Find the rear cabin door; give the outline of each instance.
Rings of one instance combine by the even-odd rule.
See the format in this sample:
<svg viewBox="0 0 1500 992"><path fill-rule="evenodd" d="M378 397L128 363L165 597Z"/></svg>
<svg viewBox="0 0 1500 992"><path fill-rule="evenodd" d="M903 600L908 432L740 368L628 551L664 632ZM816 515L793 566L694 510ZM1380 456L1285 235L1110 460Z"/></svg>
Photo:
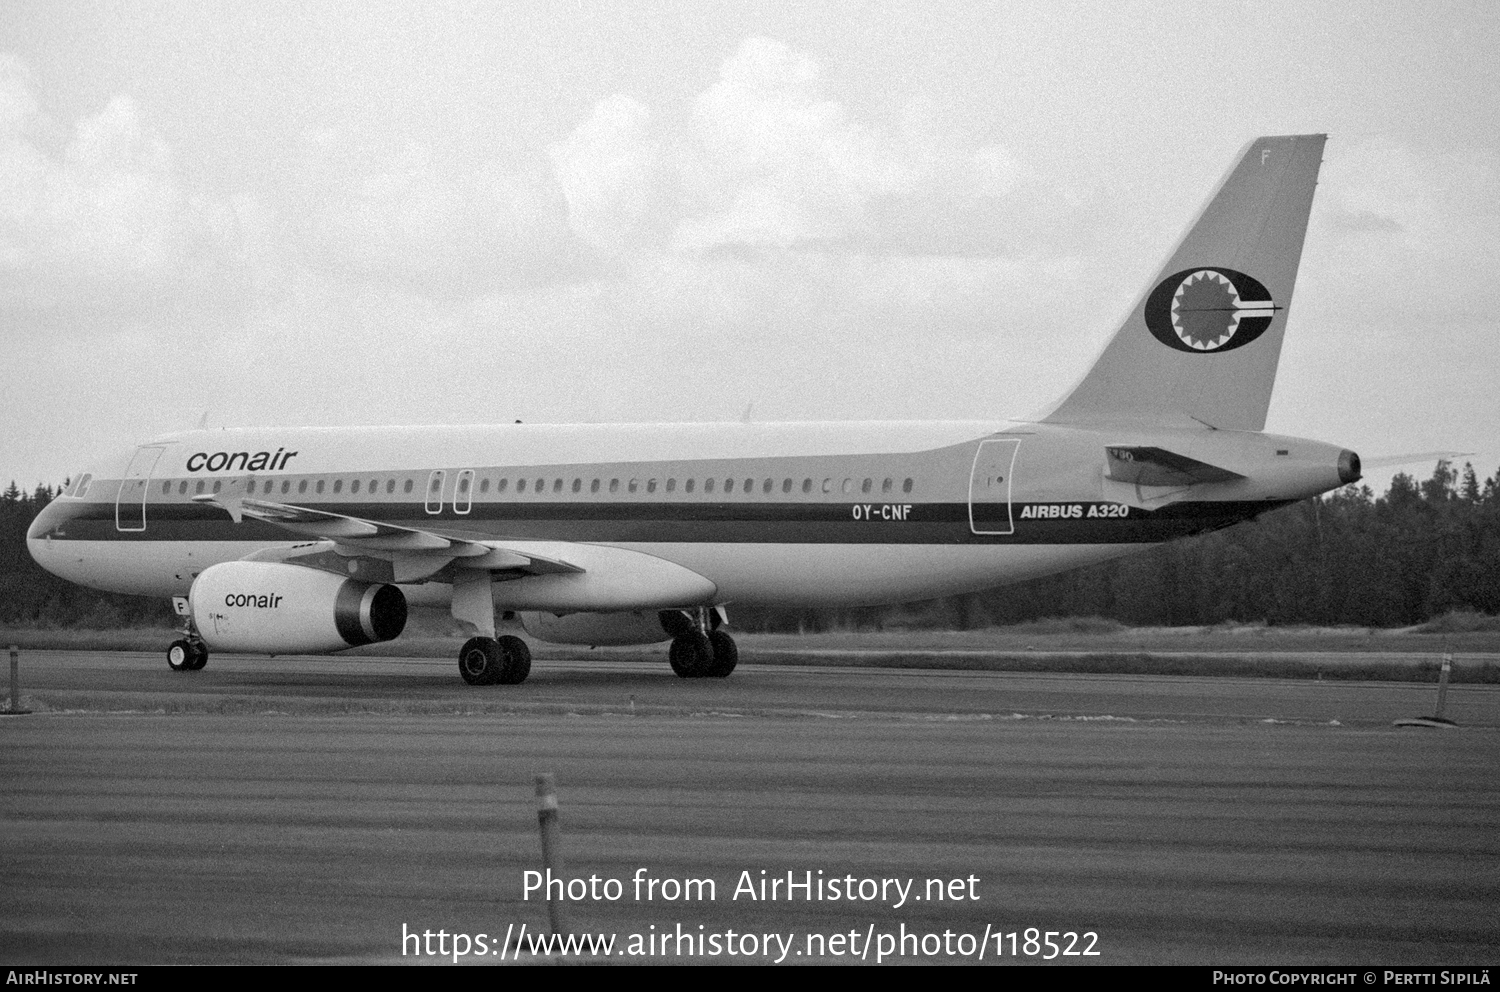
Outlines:
<svg viewBox="0 0 1500 992"><path fill-rule="evenodd" d="M133 456L119 490L116 507L116 520L117 530L123 532L140 532L146 529L145 506L148 486L154 467L165 449L161 446L141 446Z"/></svg>
<svg viewBox="0 0 1500 992"><path fill-rule="evenodd" d="M1015 533L1011 510L1012 477L1020 439L1000 439L980 442L972 468L969 492L969 513L972 533L979 535L1009 535Z"/></svg>

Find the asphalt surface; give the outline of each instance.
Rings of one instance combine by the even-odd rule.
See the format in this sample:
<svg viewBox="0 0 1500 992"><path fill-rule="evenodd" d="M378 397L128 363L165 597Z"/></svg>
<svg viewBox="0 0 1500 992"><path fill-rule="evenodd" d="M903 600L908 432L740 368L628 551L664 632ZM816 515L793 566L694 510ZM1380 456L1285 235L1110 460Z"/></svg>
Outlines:
<svg viewBox="0 0 1500 992"><path fill-rule="evenodd" d="M0 720L0 960L10 964L449 962L419 955L409 933L484 935L492 951L524 924L533 935L548 921L544 902L523 892L524 872L540 868L534 775L556 773L566 876L620 881L620 898L585 896L568 907L573 930L618 935L610 961L767 962L786 951L785 962L876 960L882 944L914 934L887 962L957 962L1026 960L1026 929L1079 934L1062 963L1496 964L1500 944L1500 688L1457 685L1448 694L1452 730L1393 729L1392 719L1432 712L1432 686L1270 680L1071 676L745 666L728 680L679 681L662 665L588 661L538 664L525 686L469 688L451 663L428 660L215 657L202 673L170 673L160 655L26 652L22 698L39 712ZM904 905L890 882L874 900L734 898L738 881L783 878L912 882ZM671 898L669 880L713 880L715 897ZM678 943L664 955L647 942L680 926L703 956ZM640 871L659 888L636 899Z"/></svg>

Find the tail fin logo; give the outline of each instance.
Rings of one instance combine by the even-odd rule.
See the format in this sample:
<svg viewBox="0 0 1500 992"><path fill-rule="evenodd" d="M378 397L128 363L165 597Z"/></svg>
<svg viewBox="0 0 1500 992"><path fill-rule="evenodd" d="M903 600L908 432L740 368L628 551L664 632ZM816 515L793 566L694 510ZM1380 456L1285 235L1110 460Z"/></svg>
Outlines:
<svg viewBox="0 0 1500 992"><path fill-rule="evenodd" d="M1148 330L1162 343L1177 350L1202 354L1224 352L1249 344L1266 331L1279 307L1262 284L1246 274L1225 268L1207 267L1180 271L1166 278L1150 294L1145 304L1144 315Z"/></svg>

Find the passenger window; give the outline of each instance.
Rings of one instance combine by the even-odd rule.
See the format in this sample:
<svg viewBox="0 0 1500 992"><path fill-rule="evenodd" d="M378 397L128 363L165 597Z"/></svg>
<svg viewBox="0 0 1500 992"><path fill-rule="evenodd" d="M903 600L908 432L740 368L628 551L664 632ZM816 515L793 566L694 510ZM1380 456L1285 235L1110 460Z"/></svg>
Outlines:
<svg viewBox="0 0 1500 992"><path fill-rule="evenodd" d="M289 493L290 487L290 480L283 480L281 484L281 493L285 494Z"/></svg>
<svg viewBox="0 0 1500 992"><path fill-rule="evenodd" d="M497 493L504 493L508 487L508 478L501 478L497 484Z"/></svg>
<svg viewBox="0 0 1500 992"><path fill-rule="evenodd" d="M333 486L333 493L337 494L341 492L342 488L342 479L335 479Z"/></svg>
<svg viewBox="0 0 1500 992"><path fill-rule="evenodd" d="M170 490L170 481L164 481L162 485L161 491L163 495L169 494Z"/></svg>
<svg viewBox="0 0 1500 992"><path fill-rule="evenodd" d="M405 480L403 488L404 493L408 494L412 493L414 486L414 480L410 478Z"/></svg>
<svg viewBox="0 0 1500 992"><path fill-rule="evenodd" d="M488 493L490 486L490 481L488 477L481 479L479 490L482 495Z"/></svg>
<svg viewBox="0 0 1500 992"><path fill-rule="evenodd" d="M804 478L802 485L802 492L805 494L810 493L812 489L812 480L809 478Z"/></svg>
<svg viewBox="0 0 1500 992"><path fill-rule="evenodd" d="M358 479L352 481L350 490L351 494L356 494L360 491L361 483Z"/></svg>
<svg viewBox="0 0 1500 992"><path fill-rule="evenodd" d="M195 494L203 494L205 489L205 482L202 480L198 480L195 487Z"/></svg>
<svg viewBox="0 0 1500 992"><path fill-rule="evenodd" d="M518 494L526 492L527 480L523 478L517 480L516 491Z"/></svg>
<svg viewBox="0 0 1500 992"><path fill-rule="evenodd" d="M609 492L613 494L617 492L619 488L619 479L617 478L611 480L609 486Z"/></svg>
<svg viewBox="0 0 1500 992"><path fill-rule="evenodd" d="M891 492L893 488L893 480L888 477L883 480L881 493L886 494Z"/></svg>
<svg viewBox="0 0 1500 992"><path fill-rule="evenodd" d="M316 494L322 494L325 489L325 480L321 479L317 479L315 487Z"/></svg>
<svg viewBox="0 0 1500 992"><path fill-rule="evenodd" d="M540 494L545 491L545 478L538 478L535 482L534 487L534 491Z"/></svg>
<svg viewBox="0 0 1500 992"><path fill-rule="evenodd" d="M369 493L374 494L378 491L378 480L373 478L369 481L368 488Z"/></svg>
<svg viewBox="0 0 1500 992"><path fill-rule="evenodd" d="M655 493L657 488L657 481L654 477L647 481L646 491L649 493Z"/></svg>
<svg viewBox="0 0 1500 992"><path fill-rule="evenodd" d="M637 492L638 486L638 480L631 478L628 483L628 492L633 493Z"/></svg>
<svg viewBox="0 0 1500 992"><path fill-rule="evenodd" d="M574 494L581 493L582 483L581 478L574 478L571 489Z"/></svg>
<svg viewBox="0 0 1500 992"><path fill-rule="evenodd" d="M689 479L685 481L685 488L684 486L685 493L694 493L696 479L689 478Z"/></svg>
<svg viewBox="0 0 1500 992"><path fill-rule="evenodd" d="M789 478L783 480L782 491L785 494L789 494L792 489L792 480Z"/></svg>
<svg viewBox="0 0 1500 992"><path fill-rule="evenodd" d="M179 495L185 495L187 491L188 485L187 481L183 480L179 485L179 490L178 488ZM83 491L84 485L80 482L79 489L80 494Z"/></svg>
<svg viewBox="0 0 1500 992"><path fill-rule="evenodd" d="M256 484L256 480L252 478L248 481L246 490L247 494L254 494ZM163 488L168 488L169 484Z"/></svg>
<svg viewBox="0 0 1500 992"><path fill-rule="evenodd" d="M563 489L564 481L560 476L553 482L553 493L561 493Z"/></svg>
<svg viewBox="0 0 1500 992"><path fill-rule="evenodd" d="M869 477L863 480L861 488L861 493L868 494L872 491L873 481Z"/></svg>
<svg viewBox="0 0 1500 992"><path fill-rule="evenodd" d="M769 478L764 480L763 487L763 493L768 494L772 492L773 486L773 480Z"/></svg>
<svg viewBox="0 0 1500 992"><path fill-rule="evenodd" d="M903 493L911 494L913 487L913 478L906 478L903 485Z"/></svg>
<svg viewBox="0 0 1500 992"><path fill-rule="evenodd" d="M742 491L747 494L753 494L754 486L754 479L745 479L742 487Z"/></svg>
<svg viewBox="0 0 1500 992"><path fill-rule="evenodd" d="M713 493L715 481L712 477L705 480L703 489L704 493Z"/></svg>
<svg viewBox="0 0 1500 992"><path fill-rule="evenodd" d="M387 481L386 486L386 493L390 495L394 493L396 479L392 478Z"/></svg>
<svg viewBox="0 0 1500 992"><path fill-rule="evenodd" d="M591 481L590 488L591 494L596 494L600 491L601 485L601 479L596 478Z"/></svg>
<svg viewBox="0 0 1500 992"><path fill-rule="evenodd" d="M675 491L676 485L675 477L667 479L665 488L666 492L670 493Z"/></svg>
<svg viewBox="0 0 1500 992"><path fill-rule="evenodd" d="M222 480L215 480L213 484L213 492L217 494L217 493L221 492L222 486Z"/></svg>
<svg viewBox="0 0 1500 992"><path fill-rule="evenodd" d="M827 494L832 492L833 479L829 478L824 478L821 489L823 493Z"/></svg>

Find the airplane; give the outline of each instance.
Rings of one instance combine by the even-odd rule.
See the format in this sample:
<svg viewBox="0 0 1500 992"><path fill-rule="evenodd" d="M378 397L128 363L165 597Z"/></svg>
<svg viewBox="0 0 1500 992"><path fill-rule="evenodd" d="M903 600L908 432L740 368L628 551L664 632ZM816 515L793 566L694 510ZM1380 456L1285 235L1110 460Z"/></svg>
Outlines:
<svg viewBox="0 0 1500 992"><path fill-rule="evenodd" d="M109 591L172 598L183 628L166 653L174 671L203 669L210 651L304 655L394 639L404 630L409 605L443 606L472 634L459 653L460 675L472 685L521 683L532 667L528 644L503 626L552 642L583 645L669 643L669 666L681 678L728 676L739 653L725 626L730 605L821 606L893 603L971 592L1093 563L1176 538L1218 529L1359 480L1359 456L1332 444L1263 433L1326 134L1260 137L1250 142L1080 382L1047 412L1028 419L990 421L536 425L193 430L157 437L89 470L42 510L28 532L28 550L44 568L70 581Z"/></svg>

